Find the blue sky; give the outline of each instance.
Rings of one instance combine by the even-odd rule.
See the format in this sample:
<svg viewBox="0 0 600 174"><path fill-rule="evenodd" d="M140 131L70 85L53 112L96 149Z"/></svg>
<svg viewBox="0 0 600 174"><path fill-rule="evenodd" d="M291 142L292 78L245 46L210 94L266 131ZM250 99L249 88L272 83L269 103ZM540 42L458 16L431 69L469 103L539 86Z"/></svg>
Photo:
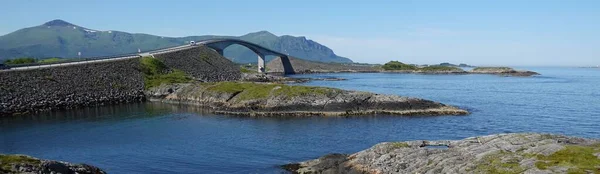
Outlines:
<svg viewBox="0 0 600 174"><path fill-rule="evenodd" d="M149 0L52 0L5 0L0 3L0 36L21 28L35 26L54 19L62 19L81 26L99 30L114 30L168 36L180 36L214 34L219 35L241 35L251 32L266 30L278 35L304 36L330 47L339 55L348 57L358 62L379 63L395 60L411 63L427 64L445 62L481 65L595 66L600 64L600 0L414 0L287 0L173 0L169 1Z"/></svg>

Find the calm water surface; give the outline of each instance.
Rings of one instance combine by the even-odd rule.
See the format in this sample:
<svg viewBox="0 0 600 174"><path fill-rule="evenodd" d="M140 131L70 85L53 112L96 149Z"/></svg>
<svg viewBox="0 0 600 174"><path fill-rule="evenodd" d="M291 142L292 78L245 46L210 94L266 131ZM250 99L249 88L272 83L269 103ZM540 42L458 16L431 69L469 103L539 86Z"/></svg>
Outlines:
<svg viewBox="0 0 600 174"><path fill-rule="evenodd" d="M148 103L84 109L25 117L0 119L0 153L25 154L43 158L86 163L98 166L111 173L283 173L276 165L315 158L331 152L352 153L367 148L379 142L427 139L458 139L474 136L498 133L523 132L545 132L595 138L600 138L600 69L566 68L527 68L544 74L534 78L504 77L488 75L424 75L402 74L336 74L296 75L300 77L335 77L349 79L345 81L314 81L301 85L324 86L430 99L470 110L472 114L467 116L411 117L385 116L386 115L343 118L252 118L215 115L201 112L193 107Z"/></svg>

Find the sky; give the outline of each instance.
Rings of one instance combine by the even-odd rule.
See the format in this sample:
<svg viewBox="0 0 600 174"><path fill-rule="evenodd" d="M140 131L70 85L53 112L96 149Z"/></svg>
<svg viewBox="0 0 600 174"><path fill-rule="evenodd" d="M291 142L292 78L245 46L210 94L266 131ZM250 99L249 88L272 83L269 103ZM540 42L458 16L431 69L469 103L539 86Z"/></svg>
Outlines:
<svg viewBox="0 0 600 174"><path fill-rule="evenodd" d="M174 37L196 35L243 35L247 33L265 30L278 35L304 36L329 47L337 54L361 63L384 63L392 60L420 64L431 64L444 62L480 65L539 66L600 66L600 0L327 0L131 0L3 0L0 4L0 36L22 28L36 26L54 19L61 19L80 26L98 30L114 30Z"/></svg>

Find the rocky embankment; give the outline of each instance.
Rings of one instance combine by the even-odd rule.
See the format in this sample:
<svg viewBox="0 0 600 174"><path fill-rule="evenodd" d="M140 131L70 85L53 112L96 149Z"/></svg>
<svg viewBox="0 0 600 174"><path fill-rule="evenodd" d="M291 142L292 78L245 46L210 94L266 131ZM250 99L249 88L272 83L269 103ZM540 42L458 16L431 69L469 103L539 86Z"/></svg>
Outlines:
<svg viewBox="0 0 600 174"><path fill-rule="evenodd" d="M527 76L540 75L539 73L531 71L526 71L516 70L512 68L506 67L478 67L468 71L468 73L473 74L491 74L505 76Z"/></svg>
<svg viewBox="0 0 600 174"><path fill-rule="evenodd" d="M96 167L85 164L74 164L65 162L48 160L38 159L33 157L22 155L4 155L0 154L0 173L5 174L47 174L103 174L107 173Z"/></svg>
<svg viewBox="0 0 600 174"><path fill-rule="evenodd" d="M197 48L156 55L154 57L164 63L167 67L180 70L197 80L205 82L226 81L239 80L241 76L240 68L231 61L215 52L215 51L205 46L198 46Z"/></svg>
<svg viewBox="0 0 600 174"><path fill-rule="evenodd" d="M143 101L145 97L143 93L144 87L144 83L140 69L139 58L131 59L63 66L26 70L0 71L0 116L41 112L44 111L57 110L124 103L138 102Z"/></svg>
<svg viewBox="0 0 600 174"><path fill-rule="evenodd" d="M318 159L281 166L285 169L297 173L361 173L396 173L400 174L409 173L536 173L600 173L600 140L588 139L558 135L526 133L519 134L503 134L469 138L462 140L425 141L388 142L378 144L368 149L350 155L342 154L329 154Z"/></svg>
<svg viewBox="0 0 600 174"><path fill-rule="evenodd" d="M259 116L337 116L379 114L408 115L465 115L469 112L454 107L427 100L389 95L383 95L366 92L351 91L321 87L291 86L280 84L243 82L220 82L218 83L193 83L185 84L163 85L149 89L146 93L150 100L172 103L182 103L199 105L212 110L216 113L225 114Z"/></svg>

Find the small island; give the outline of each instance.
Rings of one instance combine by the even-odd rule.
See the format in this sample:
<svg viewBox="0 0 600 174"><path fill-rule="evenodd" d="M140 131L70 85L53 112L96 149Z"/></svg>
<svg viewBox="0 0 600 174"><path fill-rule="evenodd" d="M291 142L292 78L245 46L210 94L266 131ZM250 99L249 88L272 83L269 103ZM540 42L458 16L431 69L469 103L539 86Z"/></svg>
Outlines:
<svg viewBox="0 0 600 174"><path fill-rule="evenodd" d="M527 76L540 75L539 73L531 71L518 71L508 67L477 67L468 72L475 74L493 74L505 76Z"/></svg>
<svg viewBox="0 0 600 174"><path fill-rule="evenodd" d="M598 173L600 165L600 140L579 138L560 135L528 133L520 133L516 134L501 134L468 138L460 140L424 141L387 142L378 144L368 149L352 154L331 154L312 160L281 166L285 169L294 173Z"/></svg>
<svg viewBox="0 0 600 174"><path fill-rule="evenodd" d="M467 72L460 68L452 66L435 65L429 66L419 66L407 64L397 61L390 61L382 66L383 72L389 72L410 73L433 74L466 74Z"/></svg>
<svg viewBox="0 0 600 174"><path fill-rule="evenodd" d="M379 114L402 115L465 115L470 112L458 108L423 99L377 94L367 92L353 91L322 87L294 86L272 83L238 82L218 82L214 83L191 83L163 85L146 90L146 94L150 100L169 103L179 103L197 105L204 107L220 114L255 116L342 116Z"/></svg>

